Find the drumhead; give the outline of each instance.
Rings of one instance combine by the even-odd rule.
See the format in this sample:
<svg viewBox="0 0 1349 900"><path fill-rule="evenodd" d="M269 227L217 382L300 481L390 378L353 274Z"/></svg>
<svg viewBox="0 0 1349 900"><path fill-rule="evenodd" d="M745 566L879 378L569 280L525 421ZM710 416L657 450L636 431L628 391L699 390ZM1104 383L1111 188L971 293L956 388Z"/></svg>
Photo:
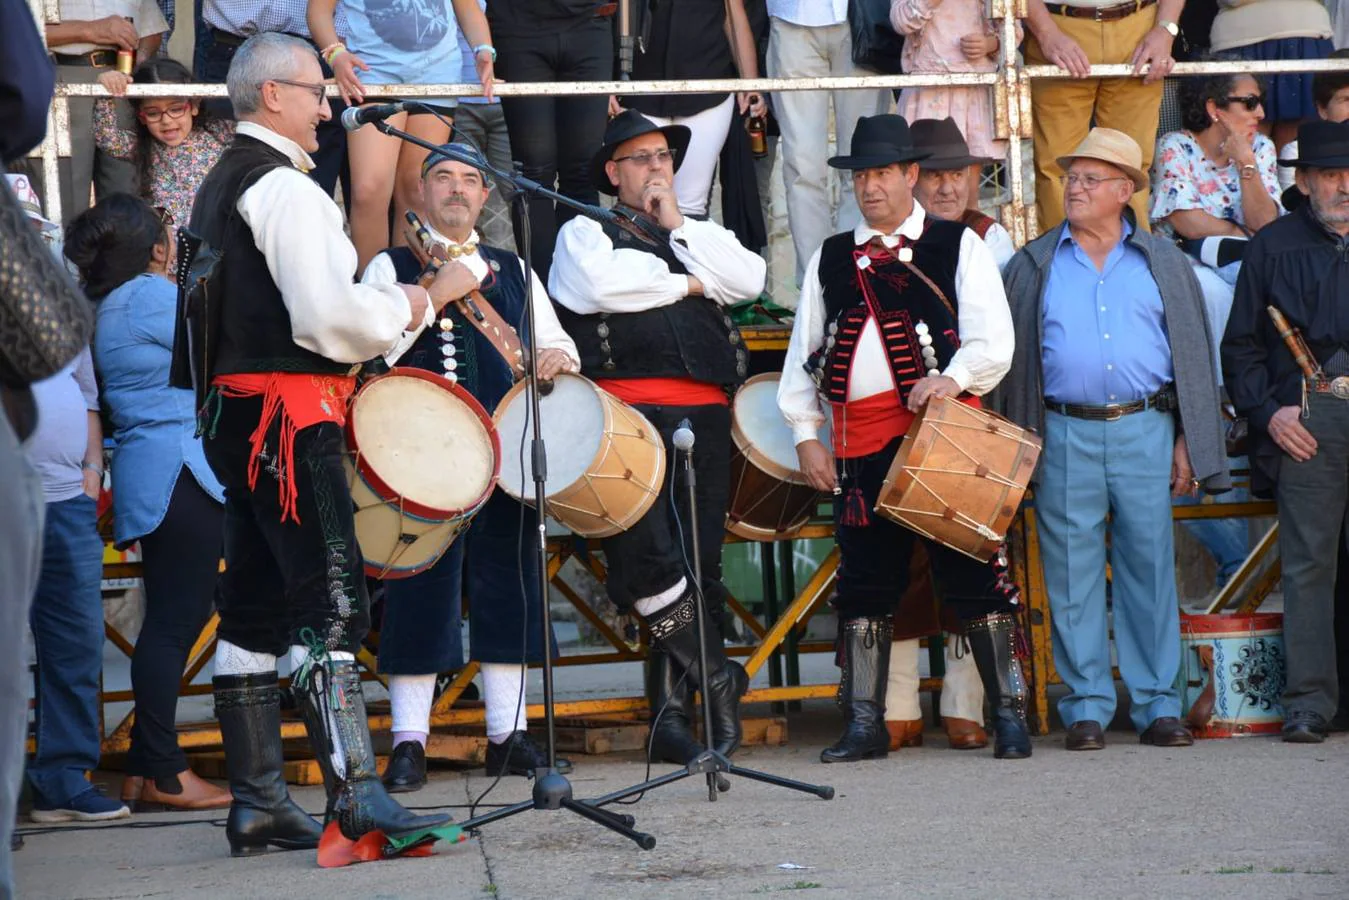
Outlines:
<svg viewBox="0 0 1349 900"><path fill-rule="evenodd" d="M737 391L733 402L732 413L735 424L755 449L774 463L791 472L799 472L799 462L792 431L783 417L777 402L779 376L775 373L766 373L751 378Z"/></svg>
<svg viewBox="0 0 1349 900"><path fill-rule="evenodd" d="M552 392L540 398L542 433L547 453L546 494L550 496L580 479L598 454L605 430L605 411L595 385L583 376L560 374L554 378ZM529 445L532 435L527 392L522 389L513 391L498 408L495 417L501 445L502 461L499 482L503 490L514 497L533 496L533 475Z"/></svg>
<svg viewBox="0 0 1349 900"><path fill-rule="evenodd" d="M351 437L361 465L374 474L394 495L437 510L456 511L473 506L492 485L495 463L492 435L477 411L452 391L447 381L400 374L396 371L366 383L356 395L351 408Z"/></svg>

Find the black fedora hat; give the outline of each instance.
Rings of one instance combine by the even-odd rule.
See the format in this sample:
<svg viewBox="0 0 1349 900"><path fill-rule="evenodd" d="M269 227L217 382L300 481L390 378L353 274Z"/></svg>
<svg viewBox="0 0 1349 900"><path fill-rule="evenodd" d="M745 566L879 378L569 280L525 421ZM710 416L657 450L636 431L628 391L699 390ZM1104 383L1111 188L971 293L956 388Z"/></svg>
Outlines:
<svg viewBox="0 0 1349 900"><path fill-rule="evenodd" d="M859 118L852 135L849 155L840 155L828 159L828 165L839 169L854 170L885 167L892 164L910 162L925 159L930 155L915 147L908 123L902 116L895 114L884 114Z"/></svg>
<svg viewBox="0 0 1349 900"><path fill-rule="evenodd" d="M610 120L605 131L602 144L592 160L590 171L592 182L599 191L610 196L616 195L617 189L610 180L606 171L605 164L612 159L616 148L624 142L649 133L660 132L665 136L668 146L674 153L673 165L676 172L680 168L691 139L691 129L682 125L658 126L635 109L627 109Z"/></svg>
<svg viewBox="0 0 1349 900"><path fill-rule="evenodd" d="M910 127L910 133L915 149L928 154L921 162L922 169L943 170L953 170L990 162L987 158L972 156L963 134L953 118L948 117L944 119L916 119Z"/></svg>
<svg viewBox="0 0 1349 900"><path fill-rule="evenodd" d="M1280 165L1302 168L1349 168L1349 122L1314 121L1303 123L1298 130L1298 158L1291 160L1279 160Z"/></svg>

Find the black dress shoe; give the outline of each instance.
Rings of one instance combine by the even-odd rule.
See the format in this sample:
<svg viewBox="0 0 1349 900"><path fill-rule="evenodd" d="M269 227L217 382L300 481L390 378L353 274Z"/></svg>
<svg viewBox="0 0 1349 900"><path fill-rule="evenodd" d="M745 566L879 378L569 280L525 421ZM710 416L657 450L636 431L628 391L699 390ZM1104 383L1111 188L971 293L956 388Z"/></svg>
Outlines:
<svg viewBox="0 0 1349 900"><path fill-rule="evenodd" d="M536 743L523 731L516 731L506 741L499 743L489 741L486 757L486 770L488 775L494 777L502 773L528 777L532 777L537 769L547 767L548 763L546 751ZM572 765L569 760L556 756L555 767L560 774L569 774L572 770Z"/></svg>
<svg viewBox="0 0 1349 900"><path fill-rule="evenodd" d="M1065 740L1065 748L1070 751L1084 751L1105 749L1105 736L1102 726L1097 722L1090 720L1082 720L1069 726Z"/></svg>
<svg viewBox="0 0 1349 900"><path fill-rule="evenodd" d="M1146 730L1141 733L1139 739L1141 744L1164 747L1182 747L1194 745L1194 737L1177 717L1160 717L1152 721Z"/></svg>
<svg viewBox="0 0 1349 900"><path fill-rule="evenodd" d="M389 793L416 792L427 784L427 765L424 747L418 741L404 741L396 745L390 757L382 779L384 786Z"/></svg>
<svg viewBox="0 0 1349 900"><path fill-rule="evenodd" d="M1282 741L1294 743L1320 743L1324 741L1329 729L1326 719L1317 713L1307 710L1294 710L1286 714L1282 732Z"/></svg>

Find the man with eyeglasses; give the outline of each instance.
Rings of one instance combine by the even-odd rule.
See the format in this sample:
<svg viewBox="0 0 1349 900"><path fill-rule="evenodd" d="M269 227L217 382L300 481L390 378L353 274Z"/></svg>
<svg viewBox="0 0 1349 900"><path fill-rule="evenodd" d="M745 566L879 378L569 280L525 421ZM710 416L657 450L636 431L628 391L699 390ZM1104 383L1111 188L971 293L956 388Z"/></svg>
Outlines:
<svg viewBox="0 0 1349 900"><path fill-rule="evenodd" d="M658 502L629 530L604 540L610 598L621 611L633 610L645 619L653 635L651 686L653 722L650 757L685 764L702 750L693 733L692 692L700 683L699 640L693 612L700 594L709 615L708 694L714 729L707 743L727 755L740 744L739 699L749 685L744 668L726 658L719 623L726 594L721 582L721 548L730 488L730 395L748 374L748 353L725 307L760 295L767 271L763 259L740 244L732 232L714 223L683 216L677 205L674 180L692 133L683 125L658 126L633 109L612 118L589 169L596 189L617 198L618 208L636 222L631 231L577 216L560 229L548 286L559 307L559 321L578 346L582 374L642 413L661 433L667 453L666 479ZM700 591L692 582L691 516L685 490L671 490L679 458L672 444L673 432L687 418L696 436L697 526L704 579Z"/></svg>
<svg viewBox="0 0 1349 900"><path fill-rule="evenodd" d="M317 126L329 117L317 52L297 37L269 32L251 37L235 53L226 82L239 122L235 139L202 183L188 229L222 256L204 299L205 330L193 326L186 348L199 395L204 394L205 456L226 490L225 563L217 598L220 623L213 684L233 801L225 831L233 856L317 846L321 828L290 800L283 776L276 657L289 652L295 666L292 681L327 789L326 841L354 840L376 829L390 837L405 836L446 823L448 816L415 816L394 802L377 778L355 653L369 628L369 603L344 464L344 416L360 365L415 338L454 294L448 266L430 287L352 284L357 258L334 201L304 173L311 167ZM185 371L180 351L174 371Z"/></svg>
<svg viewBox="0 0 1349 900"><path fill-rule="evenodd" d="M1194 741L1182 722L1176 678L1180 660L1179 618L1173 549L1172 496L1225 492L1230 485L1210 329L1200 289L1185 256L1170 242L1138 229L1129 200L1148 185L1141 152L1134 139L1114 129L1094 128L1072 153L1060 157L1066 222L1028 244L1010 262L1004 274L1018 344L1010 372L998 390L997 406L1008 418L1043 435L1044 446L1033 484L1045 582L1051 610L1054 659L1069 692L1058 703L1069 750L1101 750L1116 707L1107 615L1106 532L1109 521L1114 636L1120 672L1131 697L1130 716L1143 744L1180 748Z"/></svg>

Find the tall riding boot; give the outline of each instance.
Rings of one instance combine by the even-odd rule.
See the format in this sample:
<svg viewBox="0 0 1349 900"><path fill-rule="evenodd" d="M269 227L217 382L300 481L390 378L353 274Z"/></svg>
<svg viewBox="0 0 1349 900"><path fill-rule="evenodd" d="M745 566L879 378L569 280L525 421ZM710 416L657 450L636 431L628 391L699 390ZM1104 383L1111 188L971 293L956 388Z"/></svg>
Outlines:
<svg viewBox="0 0 1349 900"><path fill-rule="evenodd" d="M847 719L844 732L840 740L820 754L823 763L847 762L888 756L889 736L884 720L886 691L893 632L892 619L888 617L850 619L841 623L842 672L838 698Z"/></svg>
<svg viewBox="0 0 1349 900"><path fill-rule="evenodd" d="M215 708L224 747L227 773L233 799L227 819L226 834L233 857L263 853L269 845L288 850L317 848L323 828L291 800L284 778L278 679L275 672L261 674L216 676L213 680Z"/></svg>
<svg viewBox="0 0 1349 900"><path fill-rule="evenodd" d="M649 653L646 685L651 717L651 732L648 745L650 761L662 761L684 765L699 755L705 748L697 738L693 724L695 716L694 694L696 687L687 676L681 679L679 669L667 653L653 648Z"/></svg>
<svg viewBox="0 0 1349 900"><path fill-rule="evenodd" d="M323 774L328 800L325 822L337 821L343 836L354 841L366 833L378 830L391 837L440 826L450 821L449 815L414 815L392 799L378 777L358 668L353 660L327 660L311 663L298 697L309 738Z"/></svg>
<svg viewBox="0 0 1349 900"><path fill-rule="evenodd" d="M738 748L743 737L739 713L740 697L748 690L749 678L743 667L727 657L719 629L712 622L705 622L708 674L706 692L703 700L711 712L713 734L709 738L710 747L728 757ZM695 615L696 611L694 591L690 589L675 603L655 613L647 619L654 644L669 655L670 670L677 668L687 674L684 680L689 690L702 689L699 635Z"/></svg>
<svg viewBox="0 0 1349 900"><path fill-rule="evenodd" d="M1009 613L995 613L965 622L966 637L994 714L994 758L1019 759L1029 757L1033 752L1026 720L1028 689L1015 649L1016 618Z"/></svg>

